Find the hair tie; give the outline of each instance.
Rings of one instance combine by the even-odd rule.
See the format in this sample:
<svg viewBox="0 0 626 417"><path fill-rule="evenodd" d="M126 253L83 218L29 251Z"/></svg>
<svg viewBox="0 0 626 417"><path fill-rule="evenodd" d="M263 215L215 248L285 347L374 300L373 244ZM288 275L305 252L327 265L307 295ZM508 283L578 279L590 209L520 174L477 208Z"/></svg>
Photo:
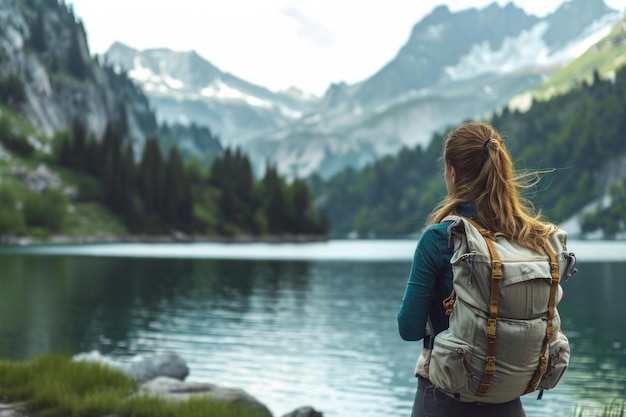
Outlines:
<svg viewBox="0 0 626 417"><path fill-rule="evenodd" d="M484 143L484 149L485 159L486 159L489 153L489 150L488 146L493 138L488 138Z"/></svg>

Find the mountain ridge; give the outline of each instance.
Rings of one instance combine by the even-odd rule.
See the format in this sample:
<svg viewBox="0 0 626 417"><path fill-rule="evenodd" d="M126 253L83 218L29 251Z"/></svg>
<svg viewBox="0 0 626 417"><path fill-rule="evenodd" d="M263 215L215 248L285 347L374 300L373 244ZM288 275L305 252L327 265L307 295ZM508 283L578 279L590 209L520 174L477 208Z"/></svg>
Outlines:
<svg viewBox="0 0 626 417"><path fill-rule="evenodd" d="M116 41L105 54L106 61L124 71L139 85L155 104L158 119L162 122L176 122L205 124L218 133L226 144L244 144L248 138L283 127L311 109L311 105L318 99L295 90L283 92L274 92L264 87L250 83L230 73L221 70L194 51L180 52L165 48L157 48L140 51Z"/></svg>
<svg viewBox="0 0 626 417"><path fill-rule="evenodd" d="M242 146L252 157L257 173L262 173L268 160L274 162L281 172L291 176L308 176L314 173L329 177L347 167L359 167L400 150L404 146L424 145L434 131L467 118L481 117L505 105L509 98L539 84L553 72L599 39L622 15L607 6L603 0L571 0L544 18L530 15L511 3L504 6L493 3L481 9L471 8L452 13L446 6L435 7L432 12L414 25L409 39L394 58L369 78L355 84L339 83L331 84L322 98L309 101L293 113L280 115L281 105L275 95L266 102L246 103L240 96L237 104L232 100L226 105L226 93L234 94L243 90L232 82L214 86L210 92L215 96L222 94L221 100L185 102L186 113L170 98L152 99L158 111L179 117L193 114L193 119L214 126L226 143Z"/></svg>

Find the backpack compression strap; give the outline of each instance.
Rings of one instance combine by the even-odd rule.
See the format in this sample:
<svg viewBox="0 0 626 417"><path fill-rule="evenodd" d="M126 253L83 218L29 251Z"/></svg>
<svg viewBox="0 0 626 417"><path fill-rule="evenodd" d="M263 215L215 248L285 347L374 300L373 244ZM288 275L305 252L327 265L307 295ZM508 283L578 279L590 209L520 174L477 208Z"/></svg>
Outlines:
<svg viewBox="0 0 626 417"><path fill-rule="evenodd" d="M552 323L555 314L556 304L556 299L558 287L560 281L559 268L555 256L546 244L544 248L550 259L551 273L551 283L550 296L548 304L548 313L546 326L546 333L542 349L539 364L524 394L532 392L536 390L542 377L545 373L547 369L547 361L549 345L551 344L553 330Z"/></svg>
<svg viewBox="0 0 626 417"><path fill-rule="evenodd" d="M480 233L483 237L487 245L491 256L492 264L492 280L490 300L490 312L487 324L487 352L485 370L477 395L479 397L483 397L487 392L491 383L491 380L496 370L496 326L498 311L498 306L499 290L502 279L502 264L493 244L492 240L488 237L490 233L471 219L467 219Z"/></svg>

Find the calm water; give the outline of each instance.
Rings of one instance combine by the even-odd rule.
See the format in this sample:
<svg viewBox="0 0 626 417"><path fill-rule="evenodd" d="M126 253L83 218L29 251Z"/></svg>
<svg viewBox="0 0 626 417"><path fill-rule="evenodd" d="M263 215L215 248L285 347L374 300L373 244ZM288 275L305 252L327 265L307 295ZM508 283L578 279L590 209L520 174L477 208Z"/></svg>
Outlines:
<svg viewBox="0 0 626 417"><path fill-rule="evenodd" d="M180 354L192 370L187 380L242 388L266 404L278 417L300 406L311 405L329 417L409 417L415 386L412 370L420 344L401 341L397 333L395 317L402 298L414 242L337 242L330 244L290 245L110 245L0 249L0 351L4 357L27 358L44 351L60 351L72 354L94 350L121 358L170 350ZM626 243L605 246L591 257L587 246L569 247L579 255L579 274L564 284L565 298L559 307L565 332L570 337L573 353L568 373L557 389L546 392L539 402L533 394L523 398L529 417L570 417L575 404L601 405L626 396L626 334L622 320L626 315Z"/></svg>

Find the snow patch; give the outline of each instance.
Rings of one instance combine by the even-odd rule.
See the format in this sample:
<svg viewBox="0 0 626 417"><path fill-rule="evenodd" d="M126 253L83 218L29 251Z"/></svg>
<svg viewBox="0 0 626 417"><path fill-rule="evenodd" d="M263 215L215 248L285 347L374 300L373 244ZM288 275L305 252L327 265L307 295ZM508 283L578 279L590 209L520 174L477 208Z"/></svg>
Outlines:
<svg viewBox="0 0 626 417"><path fill-rule="evenodd" d="M569 43L569 45L562 49L556 54L552 56L552 62L559 62L575 58L581 55L591 47L610 34L612 28L616 22L622 18L622 14L608 14L594 22L576 39Z"/></svg>
<svg viewBox="0 0 626 417"><path fill-rule="evenodd" d="M142 65L141 58L137 56L133 61L133 68L127 74L134 80L141 82L148 82L150 81L155 82L155 78L160 78L149 68Z"/></svg>
<svg viewBox="0 0 626 417"><path fill-rule="evenodd" d="M173 78L167 75L164 77L164 81L167 85L169 87L173 89L181 89L185 86L184 82L181 81Z"/></svg>
<svg viewBox="0 0 626 417"><path fill-rule="evenodd" d="M562 63L580 56L588 49L609 34L614 24L621 18L621 14L608 14L593 23L578 37L574 39L566 46L553 53L542 38L549 26L546 22L540 22L528 31L524 31L516 38L506 38L499 50L492 50L487 41L474 45L468 53L460 59L457 65L445 67L444 74L451 80L465 80L489 73L508 73L518 69L540 65L542 66Z"/></svg>
<svg viewBox="0 0 626 417"><path fill-rule="evenodd" d="M279 111L285 116L292 119L300 119L303 115L303 113L299 111L292 109L282 105L279 105Z"/></svg>
<svg viewBox="0 0 626 417"><path fill-rule="evenodd" d="M547 61L548 55L548 48L542 38L548 27L547 23L543 22L536 25L529 31L524 31L516 38L506 38L499 50L493 51L487 41L474 45L468 54L462 57L457 65L453 67L446 67L443 72L452 80L464 80L473 78L482 74L510 72L514 70Z"/></svg>
<svg viewBox="0 0 626 417"><path fill-rule="evenodd" d="M273 103L248 94L232 87L225 83L220 78L216 78L210 85L200 90L201 95L207 98L212 98L243 101L251 106L269 108L273 108Z"/></svg>
<svg viewBox="0 0 626 417"><path fill-rule="evenodd" d="M526 112L531 108L533 101L533 94L529 92L525 92L516 96L510 100L509 105L510 110L517 110L521 112Z"/></svg>
<svg viewBox="0 0 626 417"><path fill-rule="evenodd" d="M435 40L440 39L445 29L445 25L443 24L438 24L436 25L432 25L426 28L425 34L425 38L428 40Z"/></svg>

